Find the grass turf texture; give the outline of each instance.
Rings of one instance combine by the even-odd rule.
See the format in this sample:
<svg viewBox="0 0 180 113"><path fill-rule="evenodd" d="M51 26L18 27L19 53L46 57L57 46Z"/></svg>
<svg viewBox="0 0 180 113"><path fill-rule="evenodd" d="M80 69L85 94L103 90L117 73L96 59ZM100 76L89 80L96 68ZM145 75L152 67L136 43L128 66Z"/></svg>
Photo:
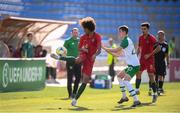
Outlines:
<svg viewBox="0 0 180 113"><path fill-rule="evenodd" d="M129 97L130 101L122 105L118 105L117 102L120 98L121 97L121 93L118 85L114 86L112 89L108 90L102 90L94 89L87 87L87 88L77 103L78 107L73 107L70 105L71 101L66 99L67 95L67 92L65 87L61 88L57 87L46 87L43 91L25 92L2 93L0 93L0 112L6 113L7 112L11 113L14 112L33 112L31 113L49 112L53 113L56 112L60 113L62 112L66 112L71 113L69 112L96 113L106 113L113 112L111 113L118 112L139 112L137 113L144 112L163 112L161 113L169 112L167 113L174 112L180 112L180 83L165 83L165 89L166 91L164 96L159 96L158 101L156 104L151 104L151 97L147 96L148 90L148 84L142 84L141 89L141 93L139 97L142 103L142 105L134 109L129 107L132 105L132 97Z"/></svg>

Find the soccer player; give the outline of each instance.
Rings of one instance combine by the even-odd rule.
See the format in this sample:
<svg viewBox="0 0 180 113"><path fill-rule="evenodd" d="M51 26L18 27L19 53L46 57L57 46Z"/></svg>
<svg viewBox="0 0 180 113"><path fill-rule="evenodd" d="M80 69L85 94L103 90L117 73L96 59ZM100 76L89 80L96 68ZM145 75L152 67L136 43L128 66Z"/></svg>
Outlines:
<svg viewBox="0 0 180 113"><path fill-rule="evenodd" d="M165 32L161 30L159 31L158 32L158 41L157 45L160 45L161 49L158 53L155 54L155 62L156 76L156 80L158 84L158 95L162 95L164 93L163 86L164 80L166 73L166 65L167 62L167 67L169 67L169 60L168 49L168 45L166 41L165 40ZM165 61L165 59L166 60L166 64Z"/></svg>
<svg viewBox="0 0 180 113"><path fill-rule="evenodd" d="M70 62L66 62L67 74L67 91L68 89L69 98L74 98L75 95L78 89L79 84L81 77L81 64L73 64ZM79 40L79 29L77 28L73 28L71 32L71 35L73 35L64 42L64 46L67 50L67 56L72 56L77 57L79 54L78 48ZM75 77L73 92L72 90L73 77Z"/></svg>
<svg viewBox="0 0 180 113"><path fill-rule="evenodd" d="M155 80L155 76L154 72L155 74L154 59L154 54L158 52L160 49L160 48L158 45L154 50L154 47L156 43L157 42L155 37L151 34L149 32L150 24L147 22L141 24L142 35L140 35L139 40L138 50L137 53L140 54L141 58L140 56L140 70L136 75L136 94L139 94L139 89L141 82L141 75L144 70L147 70L148 75L150 80L150 84L151 88L149 88L149 90L153 89L153 96L152 101L154 104L157 100L157 86Z"/></svg>
<svg viewBox="0 0 180 113"><path fill-rule="evenodd" d="M140 64L137 55L135 51L134 45L131 39L129 38L128 33L128 27L125 25L119 27L119 36L122 40L120 46L115 48L109 48L102 46L102 48L110 54L117 57L123 54L124 54L126 58L127 68L126 68L117 75L117 76L120 86L122 94L122 97L118 103L121 104L121 103L129 101L128 97L127 97L125 88L126 86L129 92L133 98L134 99L134 103L133 103L132 107L136 107L136 106L141 104L141 103L138 98L135 91L130 83L130 81L133 77L139 70L140 68Z"/></svg>
<svg viewBox="0 0 180 113"><path fill-rule="evenodd" d="M74 99L73 99L71 104L72 106L76 106L77 101L81 95L84 91L88 82L89 82L91 77L92 71L96 56L100 54L101 50L101 36L97 33L95 31L96 25L95 20L91 17L87 17L80 20L80 24L82 27L85 33L84 35L80 37L79 49L80 53L78 57L76 58L72 56L68 56L64 57L60 56L55 56L57 55L53 54L50 56L56 59L63 60L73 63L78 63L76 64L82 63L82 74L83 78L82 83L76 94Z"/></svg>

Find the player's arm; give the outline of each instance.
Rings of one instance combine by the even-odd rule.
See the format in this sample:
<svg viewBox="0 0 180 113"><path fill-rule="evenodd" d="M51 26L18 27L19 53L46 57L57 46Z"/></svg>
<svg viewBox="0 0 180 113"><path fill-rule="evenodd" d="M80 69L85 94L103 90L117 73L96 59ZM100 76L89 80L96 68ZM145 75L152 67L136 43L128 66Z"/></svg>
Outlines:
<svg viewBox="0 0 180 113"><path fill-rule="evenodd" d="M154 52L150 53L150 57L151 56L159 52L161 49L160 45L156 45L158 46L152 51Z"/></svg>
<svg viewBox="0 0 180 113"><path fill-rule="evenodd" d="M145 59L147 59L153 55L159 52L161 49L160 45L155 41L157 40L152 40L153 45L155 49L150 53L145 55Z"/></svg>
<svg viewBox="0 0 180 113"><path fill-rule="evenodd" d="M101 37L97 37L96 40L97 38L97 42L96 46L97 44L97 49L96 53L92 56L92 60L95 60L96 56L98 56L101 52Z"/></svg>
<svg viewBox="0 0 180 113"><path fill-rule="evenodd" d="M116 57L119 57L121 54L121 52L123 48L121 47L112 48L108 48L104 46L102 46L103 49L110 54Z"/></svg>
<svg viewBox="0 0 180 113"><path fill-rule="evenodd" d="M117 52L122 50L122 48L121 47L111 48L106 47L102 45L102 49L103 49L108 52Z"/></svg>
<svg viewBox="0 0 180 113"><path fill-rule="evenodd" d="M141 52L141 38L139 36L139 39L138 44L136 50L137 50L137 54L138 56Z"/></svg>
<svg viewBox="0 0 180 113"><path fill-rule="evenodd" d="M141 51L141 49L139 45L137 48L137 55L139 55Z"/></svg>
<svg viewBox="0 0 180 113"><path fill-rule="evenodd" d="M169 59L169 54L167 54L169 53L165 54L167 65L168 69L169 67L170 62Z"/></svg>
<svg viewBox="0 0 180 113"><path fill-rule="evenodd" d="M137 54L138 56L141 52L141 45L140 40L139 38L139 42L137 46L137 47L136 51L137 49Z"/></svg>
<svg viewBox="0 0 180 113"><path fill-rule="evenodd" d="M101 52L101 44L99 44L97 48L97 50L95 54L97 57Z"/></svg>
<svg viewBox="0 0 180 113"><path fill-rule="evenodd" d="M165 56L167 64L168 69L169 67L170 62L169 59L169 52L168 47L167 45L167 50Z"/></svg>
<svg viewBox="0 0 180 113"><path fill-rule="evenodd" d="M161 49L160 45L159 45L153 50L154 51L150 53L145 55L145 59L147 59L153 55L159 52Z"/></svg>
<svg viewBox="0 0 180 113"><path fill-rule="evenodd" d="M107 52L115 57L117 57L121 56L121 52L122 54L121 50L117 52L108 52L107 50Z"/></svg>

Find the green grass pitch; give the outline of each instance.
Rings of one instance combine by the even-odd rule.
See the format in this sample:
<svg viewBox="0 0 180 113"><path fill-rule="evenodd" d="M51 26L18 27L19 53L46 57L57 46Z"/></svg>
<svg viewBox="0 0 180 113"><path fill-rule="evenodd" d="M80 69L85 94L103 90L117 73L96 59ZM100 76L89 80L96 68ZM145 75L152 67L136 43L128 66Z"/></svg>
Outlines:
<svg viewBox="0 0 180 113"><path fill-rule="evenodd" d="M180 111L180 83L165 83L165 89L166 91L164 96L159 96L158 101L156 104L151 104L151 97L147 96L148 90L148 84L145 84L141 85L141 93L139 97L142 103L142 105L133 109L129 107L132 105L132 97L129 97L130 101L122 105L118 105L117 102L120 98L121 97L121 93L118 85L114 86L113 87L113 88L109 90L102 90L94 89L87 87L87 88L84 93L78 101L78 104L77 102L78 107L73 107L70 105L71 101L66 99L67 96L67 92L65 87L47 87L42 91L26 92L0 93L0 112L3 113L9 112L10 113L19 113L19 112L23 113L27 112L30 113L39 113L43 112L48 113L48 112L55 113L62 113L66 112L68 113L72 112L91 113L112 113L135 112L139 113L144 112L172 113L174 112L179 113Z"/></svg>

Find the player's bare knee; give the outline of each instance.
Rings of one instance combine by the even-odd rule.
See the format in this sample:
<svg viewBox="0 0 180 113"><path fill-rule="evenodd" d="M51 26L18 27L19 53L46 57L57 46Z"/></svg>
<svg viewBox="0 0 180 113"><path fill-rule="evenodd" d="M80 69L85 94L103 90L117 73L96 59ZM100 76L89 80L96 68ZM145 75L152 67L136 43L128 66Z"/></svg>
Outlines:
<svg viewBox="0 0 180 113"><path fill-rule="evenodd" d="M90 77L88 75L84 74L83 75L83 83L89 83Z"/></svg>
<svg viewBox="0 0 180 113"><path fill-rule="evenodd" d="M163 81L163 76L159 76L159 80L162 81Z"/></svg>
<svg viewBox="0 0 180 113"><path fill-rule="evenodd" d="M123 79L125 76L125 72L120 72L118 75L119 78Z"/></svg>
<svg viewBox="0 0 180 113"><path fill-rule="evenodd" d="M149 76L149 78L151 83L155 82L155 78L153 76Z"/></svg>
<svg viewBox="0 0 180 113"><path fill-rule="evenodd" d="M78 64L80 64L82 61L80 57L79 57L77 58L76 58L75 62Z"/></svg>
<svg viewBox="0 0 180 113"><path fill-rule="evenodd" d="M124 78L124 80L129 81L131 80L131 78L127 73Z"/></svg>
<svg viewBox="0 0 180 113"><path fill-rule="evenodd" d="M142 72L138 72L136 75L137 80L138 79L141 79L141 76Z"/></svg>

